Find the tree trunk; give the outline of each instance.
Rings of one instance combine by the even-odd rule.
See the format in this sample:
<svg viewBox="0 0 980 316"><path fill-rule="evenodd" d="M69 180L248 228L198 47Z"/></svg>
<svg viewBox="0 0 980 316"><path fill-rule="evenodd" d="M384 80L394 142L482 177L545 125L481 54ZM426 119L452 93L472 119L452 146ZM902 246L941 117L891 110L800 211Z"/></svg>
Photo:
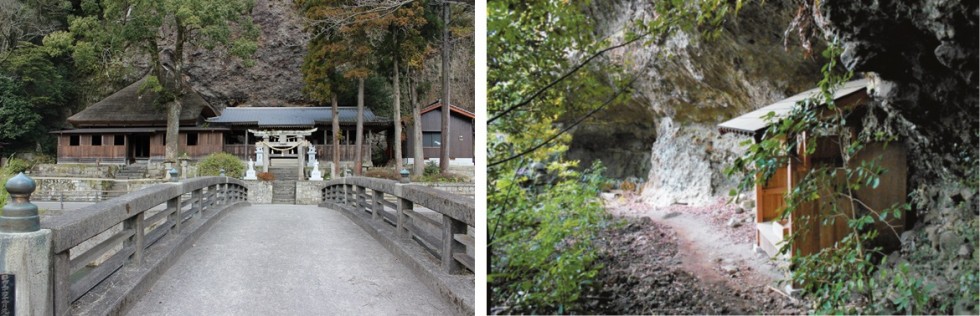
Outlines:
<svg viewBox="0 0 980 316"><path fill-rule="evenodd" d="M450 136L450 106L451 102L450 97L449 79L450 73L450 41L449 27L450 15L450 6L447 2L443 2L443 24L444 22L442 49L442 114L440 139L441 143L440 150L440 172L444 173L448 172L451 137Z"/></svg>
<svg viewBox="0 0 980 316"><path fill-rule="evenodd" d="M176 163L178 154L179 127L180 115L182 108L178 98L167 104L167 123L165 149L165 162L170 163Z"/></svg>
<svg viewBox="0 0 980 316"><path fill-rule="evenodd" d="M413 158L414 162L413 167L413 174L417 176L422 176L424 173L424 164L423 137L420 114L420 110L418 102L417 91L417 79L410 76L409 79L410 84L409 87L409 93L412 109L413 131Z"/></svg>
<svg viewBox="0 0 980 316"><path fill-rule="evenodd" d="M173 163L177 162L179 146L179 134L180 116L182 109L181 99L183 94L182 73L182 64L183 46L185 38L185 31L181 19L176 18L177 27L176 34L175 49L173 54L170 58L174 68L172 74L166 74L158 78L167 90L171 91L173 99L167 106L168 111L165 150L165 162ZM158 55L157 58L162 57Z"/></svg>
<svg viewBox="0 0 980 316"><path fill-rule="evenodd" d="M401 100L399 68L397 60L395 60L394 65L394 111L394 151L396 172L400 172L403 168L402 159L402 148L401 137L402 133L401 118L401 111L400 104Z"/></svg>
<svg viewBox="0 0 980 316"><path fill-rule="evenodd" d="M333 165L333 175L340 175L340 170L339 166L340 162L340 147L339 140L340 136L339 115L337 96L334 92L331 97L332 109L332 127Z"/></svg>
<svg viewBox="0 0 980 316"><path fill-rule="evenodd" d="M357 110L356 134L355 149L355 166L354 175L361 176L362 163L363 157L362 158L363 131L363 121L364 99L364 78L358 78Z"/></svg>

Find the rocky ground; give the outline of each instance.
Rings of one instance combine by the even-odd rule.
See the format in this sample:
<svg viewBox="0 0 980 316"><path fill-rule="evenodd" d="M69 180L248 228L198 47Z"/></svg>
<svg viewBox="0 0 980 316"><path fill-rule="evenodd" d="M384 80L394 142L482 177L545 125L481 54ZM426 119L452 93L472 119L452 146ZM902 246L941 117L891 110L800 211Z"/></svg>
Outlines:
<svg viewBox="0 0 980 316"><path fill-rule="evenodd" d="M727 212L734 212L732 207L689 207L677 206L661 209L646 208L632 196L608 202L610 210L622 223L605 230L597 243L601 253L600 262L605 265L597 280L601 289L585 296L590 312L605 314L799 314L805 312L803 303L777 291L778 285L775 281L780 275L764 256L751 250L751 240L746 240L744 232L749 225L730 226ZM691 238L696 234L705 233L691 228L691 223L676 224L671 222L696 222L715 238Z"/></svg>

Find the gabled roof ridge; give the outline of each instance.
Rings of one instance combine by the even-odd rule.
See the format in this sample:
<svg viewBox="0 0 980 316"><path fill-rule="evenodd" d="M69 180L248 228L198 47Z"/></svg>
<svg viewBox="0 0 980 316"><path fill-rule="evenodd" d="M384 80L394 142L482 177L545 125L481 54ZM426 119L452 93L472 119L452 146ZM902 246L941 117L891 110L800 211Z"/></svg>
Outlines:
<svg viewBox="0 0 980 316"><path fill-rule="evenodd" d="M475 113L471 112L460 107L454 105L450 103L450 111L475 119ZM436 100L420 111L420 115L424 114L433 110L441 108L442 104L441 105L441 100Z"/></svg>

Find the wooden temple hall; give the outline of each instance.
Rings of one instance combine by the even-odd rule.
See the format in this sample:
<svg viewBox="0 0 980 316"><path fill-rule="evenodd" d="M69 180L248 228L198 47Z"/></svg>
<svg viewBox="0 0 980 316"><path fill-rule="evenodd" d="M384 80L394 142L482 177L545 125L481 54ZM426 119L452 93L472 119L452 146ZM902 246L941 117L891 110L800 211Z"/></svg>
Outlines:
<svg viewBox="0 0 980 316"><path fill-rule="evenodd" d="M790 235L798 233L802 238L795 239L790 246L791 253L813 254L825 248L832 247L848 233L846 220L837 220L832 223L815 220L819 214L828 214L829 202L835 202L851 212L862 212L864 207L880 210L906 201L907 177L906 150L900 142L868 144L849 161L850 167L856 167L863 162L879 159L879 164L888 171L880 177L880 185L876 188L864 187L854 192L854 197L865 205L857 206L843 198L824 198L816 202L804 204L792 213L783 216L786 195L793 190L810 169L819 166L843 166L843 160L837 136L816 136L809 132L799 136L799 146L788 160L788 164L780 168L768 179L758 179L756 189L756 225L757 247L774 256ZM758 142L770 123L762 118L772 111L776 118L787 116L797 102L820 93L818 89L812 89L717 125L721 133L734 133L752 137ZM868 81L862 79L846 83L836 91L834 97L836 105L849 110L852 116L861 118L870 99L867 92ZM879 238L875 242L880 246L891 248L899 244L896 234L901 234L907 224L904 214L896 219L889 216L887 224L878 223ZM848 118L848 128L853 134L861 130L860 120ZM818 137L810 155L805 147L807 137ZM834 196L831 194L821 194L821 196Z"/></svg>
<svg viewBox="0 0 980 316"><path fill-rule="evenodd" d="M332 111L330 107L245 107L217 110L191 89L187 88L188 92L181 99L179 138L179 155L196 160L215 152L228 152L244 160L256 159L256 144L271 145L279 140L260 137L282 134L283 130L292 136L291 143L302 143L304 147L278 148L265 151L267 159L301 159L310 147L314 148L318 160L331 161L333 153L330 138L332 127ZM138 162L164 162L166 130L166 105L156 104L153 93L138 94L138 88L143 84L144 78L69 117L68 121L74 128L51 132L58 137L58 163L85 163L130 164ZM353 161L357 150L361 150L364 160L371 161L371 147L366 143L359 148L355 148L356 107L339 107L340 135L340 161ZM374 115L369 109L364 109L365 138L372 133L393 133L393 124L391 120Z"/></svg>

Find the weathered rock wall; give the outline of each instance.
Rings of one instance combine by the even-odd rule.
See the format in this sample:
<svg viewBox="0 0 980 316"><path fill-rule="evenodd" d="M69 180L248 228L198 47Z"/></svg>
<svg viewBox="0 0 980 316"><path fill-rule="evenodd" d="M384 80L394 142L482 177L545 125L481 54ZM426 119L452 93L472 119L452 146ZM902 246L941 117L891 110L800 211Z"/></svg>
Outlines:
<svg viewBox="0 0 980 316"><path fill-rule="evenodd" d="M304 31L302 16L294 9L291 1L256 0L252 15L253 21L261 30L257 51L254 56L255 66L245 68L240 61L228 57L223 52L195 49L188 52L186 57L187 69L186 73L193 88L212 104L220 108L242 104L253 106L281 106L312 103L302 94L303 82L301 68L309 39L309 35Z"/></svg>
<svg viewBox="0 0 980 316"><path fill-rule="evenodd" d="M245 68L241 62L220 51L213 52L202 49L191 49L186 57L188 79L194 89L211 104L219 108L242 105L251 106L274 106L319 105L303 94L304 83L301 69L309 40L309 35L304 29L304 18L293 6L292 1L256 0L252 14L253 22L261 28L257 51L254 56L255 66ZM453 74L451 89L454 104L474 111L474 46L473 37L454 41L451 70ZM426 62L425 75L434 84L427 94L420 96L419 103L427 104L438 99L440 94L439 73L441 66L439 54L433 54Z"/></svg>
<svg viewBox="0 0 980 316"><path fill-rule="evenodd" d="M860 72L871 72L876 87L873 93L876 103L866 125L887 130L904 142L908 150L909 176L909 200L915 211L908 224L914 227L901 236L903 247L899 258L890 261L892 265L902 262L911 264L912 278L922 280L929 289L930 305L921 311L928 313L976 314L980 309L977 301L978 231L980 227L980 208L978 204L978 162L980 147L980 83L978 79L980 14L977 1L923 0L913 1L883 0L870 5L849 1L829 0L821 3L818 19L824 32L839 38L845 50L841 59L849 69Z"/></svg>
<svg viewBox="0 0 980 316"><path fill-rule="evenodd" d="M653 144L651 152L651 163L653 167L644 186L642 195L644 202L657 206L663 206L676 203L693 204L709 204L717 202L716 196L727 194L728 189L734 187L736 182L722 174L722 170L732 162L734 158L743 154L746 149L738 144L743 140L737 135L720 135L715 127L698 124L684 125L664 116L658 123L658 140Z"/></svg>
<svg viewBox="0 0 980 316"><path fill-rule="evenodd" d="M568 157L585 161L600 159L608 168L606 176L623 178L633 176L647 180L643 193L646 200L653 204L715 202L707 197L726 194L735 183L722 174L722 168L744 150L737 145L742 139L733 136L719 137L715 124L813 87L820 78L820 61L805 58L802 50L793 45L784 48L784 31L792 19L795 8L786 1L772 1L763 6L749 5L724 26L724 30L717 39L705 40L699 34L679 33L665 40L663 45L635 45L612 55L610 62L628 61L637 66L630 71L640 76L636 83L632 102L621 104L574 130ZM599 37L612 36L615 43L625 25L636 19L650 19L653 4L641 1L620 0L597 2L590 7L591 13L599 23L597 30Z"/></svg>

